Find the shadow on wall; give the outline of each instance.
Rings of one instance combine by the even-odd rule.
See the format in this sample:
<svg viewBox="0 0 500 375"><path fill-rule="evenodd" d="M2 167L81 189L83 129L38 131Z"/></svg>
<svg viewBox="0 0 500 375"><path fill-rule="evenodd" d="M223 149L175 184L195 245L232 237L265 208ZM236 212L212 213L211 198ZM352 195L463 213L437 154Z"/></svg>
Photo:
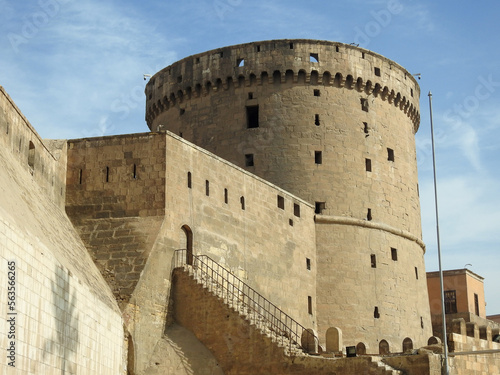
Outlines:
<svg viewBox="0 0 500 375"><path fill-rule="evenodd" d="M70 273L57 265L55 272L55 280L51 280L54 319L56 328L52 335L52 338L45 341L44 346L44 358L49 355L54 355L60 358L61 375L76 373L76 365L75 360L77 353L79 341L79 318L78 314L75 310L76 304L76 295L75 290L70 294Z"/></svg>

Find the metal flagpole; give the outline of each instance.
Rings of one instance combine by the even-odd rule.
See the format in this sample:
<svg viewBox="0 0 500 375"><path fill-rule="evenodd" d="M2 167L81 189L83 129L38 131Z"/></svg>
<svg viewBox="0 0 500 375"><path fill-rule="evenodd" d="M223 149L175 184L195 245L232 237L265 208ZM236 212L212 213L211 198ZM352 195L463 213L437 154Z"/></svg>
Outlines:
<svg viewBox="0 0 500 375"><path fill-rule="evenodd" d="M435 153L434 138L433 119L432 114L432 94L429 90L429 101L430 115L431 135L432 151L433 167L434 181L435 203L436 224L437 230L437 243L438 253L441 297L442 318L443 332L444 356L444 375L449 375L448 358L448 352L447 335L445 309L444 290L443 275L441 261L440 238L439 226L438 203L437 187L436 170Z"/></svg>

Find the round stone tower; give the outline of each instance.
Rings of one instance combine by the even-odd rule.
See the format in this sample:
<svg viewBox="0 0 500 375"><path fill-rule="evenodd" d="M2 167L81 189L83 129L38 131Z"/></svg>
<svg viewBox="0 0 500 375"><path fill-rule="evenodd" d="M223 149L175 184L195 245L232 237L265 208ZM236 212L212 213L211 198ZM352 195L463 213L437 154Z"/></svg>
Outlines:
<svg viewBox="0 0 500 375"><path fill-rule="evenodd" d="M425 246L421 240L421 225L414 135L419 125L419 87L414 77L398 64L368 50L340 43L308 40L275 40L231 46L188 57L169 66L154 75L146 86L146 120L151 130L169 130L316 205L316 218L317 274L317 299L314 303L318 331L321 339L329 327L338 327L343 331L344 345L358 345L358 350L373 353L381 351L401 352L405 341L406 347L426 345L432 333L424 261Z"/></svg>

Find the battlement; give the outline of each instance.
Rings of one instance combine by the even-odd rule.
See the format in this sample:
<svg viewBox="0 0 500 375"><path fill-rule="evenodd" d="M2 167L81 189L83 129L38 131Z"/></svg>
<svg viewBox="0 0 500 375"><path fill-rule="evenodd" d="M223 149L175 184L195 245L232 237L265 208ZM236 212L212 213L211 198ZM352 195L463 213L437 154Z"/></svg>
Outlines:
<svg viewBox="0 0 500 375"><path fill-rule="evenodd" d="M400 65L380 55L368 50L350 45L334 42L298 39L300 40L274 40L250 43L221 48L187 57L165 68L153 76L146 87L146 120L151 130L155 125L155 119L162 113L192 98L204 97L211 93L232 88L239 88L272 84L320 85L355 90L381 99L403 111L411 119L416 133L420 122L419 107L420 88L414 77Z"/></svg>
<svg viewBox="0 0 500 375"><path fill-rule="evenodd" d="M476 351L481 350L500 349L500 343L494 340L499 336L499 326L493 328L490 326L480 325L472 322L466 323L462 317L458 319L454 319L451 324L451 329L448 335L448 344L451 352Z"/></svg>

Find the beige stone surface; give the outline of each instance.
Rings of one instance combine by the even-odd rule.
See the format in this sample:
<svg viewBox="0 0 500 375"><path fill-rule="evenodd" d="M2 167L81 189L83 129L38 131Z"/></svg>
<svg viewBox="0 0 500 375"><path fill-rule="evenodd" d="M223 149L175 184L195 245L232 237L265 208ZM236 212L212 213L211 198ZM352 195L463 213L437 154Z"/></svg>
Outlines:
<svg viewBox="0 0 500 375"><path fill-rule="evenodd" d="M7 355L0 356L0 372L16 374L47 374L78 373L121 374L123 369L123 322L116 302L101 275L90 258L84 245L63 210L65 188L60 187L66 172L65 142L58 142L62 150L58 160L46 146L1 89L0 95L0 226L0 315L3 322L0 326L0 346L4 349L11 347L11 341L15 342L15 368L9 367ZM8 262L15 262L15 315L9 315L7 290L9 286ZM6 320L15 317L15 338L9 338ZM32 157L28 163L30 141L35 145Z"/></svg>

